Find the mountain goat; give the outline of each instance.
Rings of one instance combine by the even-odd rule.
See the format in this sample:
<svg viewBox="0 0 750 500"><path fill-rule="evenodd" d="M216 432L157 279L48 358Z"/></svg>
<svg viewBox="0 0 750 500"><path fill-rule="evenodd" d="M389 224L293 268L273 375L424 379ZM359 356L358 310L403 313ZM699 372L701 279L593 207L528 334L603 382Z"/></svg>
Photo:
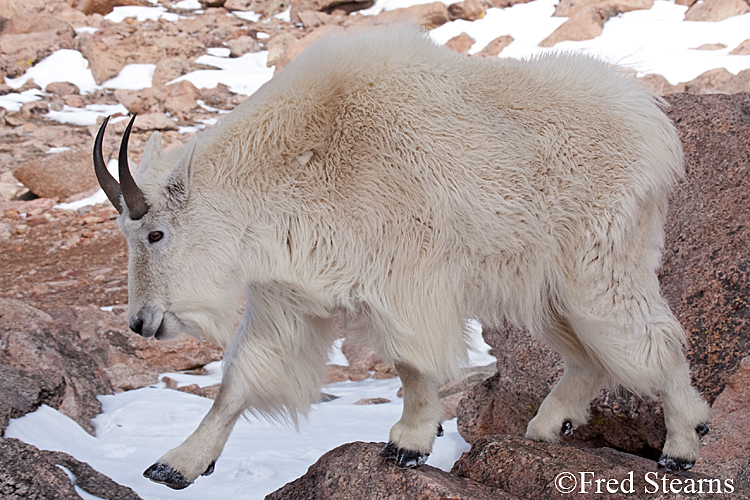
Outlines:
<svg viewBox="0 0 750 500"><path fill-rule="evenodd" d="M132 119L122 139L119 158L120 184L107 173L102 154L103 123L94 146L94 160L100 183L120 214L118 221L129 245L129 326L142 336L166 340L182 332L227 346L223 383L214 404L195 432L143 474L173 488L183 488L212 470L237 418L246 411L294 421L319 399L329 348L343 333L368 344L396 368L403 384L404 410L381 454L403 468L421 465L427 459L444 415L436 392L443 380L456 375L467 356L465 320L472 317L489 326L507 320L524 326L564 356L566 371L528 425L527 438L551 442L586 422L589 403L605 384L616 383L640 394L661 393L668 432L659 465L669 470L689 469L696 460L700 436L707 432L708 406L692 386L683 352L684 332L660 293L657 279L668 193L682 173L682 151L676 132L660 109L661 101L642 85L592 57L556 53L527 60L466 58L438 46L413 27L366 28L345 37L328 37L310 48L224 118L174 152L162 153L159 132L151 136L135 179L129 172L127 150ZM239 301L246 295L245 314L235 332Z"/></svg>

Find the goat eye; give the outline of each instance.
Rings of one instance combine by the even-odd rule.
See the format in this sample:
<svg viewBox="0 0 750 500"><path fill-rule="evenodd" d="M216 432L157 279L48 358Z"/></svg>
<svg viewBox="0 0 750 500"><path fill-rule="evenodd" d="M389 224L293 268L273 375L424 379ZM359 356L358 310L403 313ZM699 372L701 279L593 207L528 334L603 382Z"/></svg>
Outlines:
<svg viewBox="0 0 750 500"><path fill-rule="evenodd" d="M153 231L148 234L148 238L149 242L154 243L159 241L163 238L164 234L163 232L159 231Z"/></svg>

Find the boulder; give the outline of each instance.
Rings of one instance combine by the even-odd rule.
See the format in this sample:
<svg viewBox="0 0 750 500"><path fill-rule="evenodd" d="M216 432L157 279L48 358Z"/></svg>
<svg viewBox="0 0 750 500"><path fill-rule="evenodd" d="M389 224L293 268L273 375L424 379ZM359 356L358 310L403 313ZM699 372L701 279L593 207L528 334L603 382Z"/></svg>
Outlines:
<svg viewBox="0 0 750 500"><path fill-rule="evenodd" d="M26 70L55 51L63 48L63 41L60 35L53 30L15 34L5 34L0 37L0 71L10 78L15 78L23 75Z"/></svg>
<svg viewBox="0 0 750 500"><path fill-rule="evenodd" d="M78 193L89 191L99 186L91 165L91 151L77 149L41 156L22 164L14 173L15 177L36 195L45 198L56 198L63 200Z"/></svg>
<svg viewBox="0 0 750 500"><path fill-rule="evenodd" d="M465 32L462 33L448 40L445 45L451 51L466 55L468 55L469 51L474 44L475 40Z"/></svg>
<svg viewBox="0 0 750 500"><path fill-rule="evenodd" d="M160 97L163 101L163 109L179 120L188 120L193 111L198 107L196 101L199 97L199 91L192 83L186 80L184 80L168 85L160 89Z"/></svg>
<svg viewBox="0 0 750 500"><path fill-rule="evenodd" d="M695 3L686 11L684 21L702 21L717 22L735 16L745 14L750 12L750 4L745 0L702 0L704 1Z"/></svg>
<svg viewBox="0 0 750 500"><path fill-rule="evenodd" d="M594 5L590 5L578 9L569 16L567 21L560 26L551 34L539 43L539 47L551 47L562 41L578 41L592 39L600 35L603 30L603 26L607 19L604 16L601 10Z"/></svg>
<svg viewBox="0 0 750 500"><path fill-rule="evenodd" d="M366 9L374 5L374 0L298 0L291 3L290 17L292 22L300 22L299 13L310 10L322 12L331 13L337 10L342 11L347 14L359 10Z"/></svg>
<svg viewBox="0 0 750 500"><path fill-rule="evenodd" d="M397 22L412 22L423 26L428 29L433 29L443 25L451 20L451 15L446 5L441 2L435 2L424 4L382 12L376 18L378 23L386 24Z"/></svg>
<svg viewBox="0 0 750 500"><path fill-rule="evenodd" d="M16 418L45 404L54 407L77 422L90 433L93 429L90 420L102 410L96 395L112 393L112 385L99 364L93 359L76 331L68 325L57 323L50 315L16 300L0 299L0 366L2 370L0 381L0 430L4 430L10 418Z"/></svg>
<svg viewBox="0 0 750 500"><path fill-rule="evenodd" d="M45 91L59 97L62 97L80 94L80 89L75 84L68 82L54 82L49 84L45 87Z"/></svg>
<svg viewBox="0 0 750 500"><path fill-rule="evenodd" d="M742 92L750 92L750 69L742 70L736 76L724 68L717 68L704 73L692 80L680 85L684 86L684 91L693 94L724 93L732 94Z"/></svg>
<svg viewBox="0 0 750 500"><path fill-rule="evenodd" d="M509 35L503 35L494 39L489 43L480 51L474 54L474 56L479 57L497 57L502 51L505 48L513 42L513 37Z"/></svg>
<svg viewBox="0 0 750 500"><path fill-rule="evenodd" d="M57 499L63 500L80 498L78 488L89 494L91 498L105 498L111 500L140 500L139 496L129 488L118 484L89 466L62 452L43 451L16 439L8 439L0 438L0 491L4 500Z"/></svg>
<svg viewBox="0 0 750 500"><path fill-rule="evenodd" d="M126 107L129 112L133 114L145 115L145 114L161 112L162 108L160 101L157 97L153 87L138 90L118 89L114 91L114 97L119 103Z"/></svg>
<svg viewBox="0 0 750 500"><path fill-rule="evenodd" d="M144 0L68 0L69 5L87 15L96 14L105 15L111 13L114 9L116 7L132 5L150 5Z"/></svg>
<svg viewBox="0 0 750 500"><path fill-rule="evenodd" d="M602 33L604 23L611 17L634 10L649 9L653 4L653 0L602 0L598 1L578 0L564 0L556 7L555 16L569 17L567 21L560 26L539 44L542 47L551 47L559 42L568 40L573 41L589 40L598 36Z"/></svg>
<svg viewBox="0 0 750 500"><path fill-rule="evenodd" d="M32 15L30 14L21 14L13 16L5 22L0 30L0 35L13 34L26 34L30 33L51 31L58 35L67 35L72 38L76 35L74 30L68 22L58 16L42 13Z"/></svg>
<svg viewBox="0 0 750 500"><path fill-rule="evenodd" d="M705 51L721 50L727 48L726 44L720 43L706 43L708 44L703 44L699 46L691 48L691 50L707 50Z"/></svg>
<svg viewBox="0 0 750 500"><path fill-rule="evenodd" d="M247 53L252 53L259 52L261 49L257 41L252 36L241 36L237 38L229 41L228 40L227 45L230 50L230 57L239 57Z"/></svg>
<svg viewBox="0 0 750 500"><path fill-rule="evenodd" d="M701 453L695 467L702 472L712 477L733 478L738 483L742 481L742 473L746 474L750 465L750 410L747 405L750 400L750 357L745 357L740 364L738 371L733 374L722 393L716 399L712 407L711 432L702 440Z"/></svg>
<svg viewBox="0 0 750 500"><path fill-rule="evenodd" d="M458 476L480 482L487 487L492 487L518 498L532 498L536 500L560 499L570 495L577 497L619 499L655 499L711 498L717 495L726 498L748 498L735 485L732 479L724 477L718 478L691 472L684 472L677 475L665 474L659 471L655 463L633 455L607 448L595 449L580 449L558 444L535 442L518 437L497 435L481 437L454 465L452 473ZM705 495L694 495L702 490Z"/></svg>
<svg viewBox="0 0 750 500"><path fill-rule="evenodd" d="M649 87L653 91L659 95L664 95L679 92L685 92L685 84L682 83L675 85L670 84L668 80L663 76L659 74L648 74L638 78L639 80Z"/></svg>
<svg viewBox="0 0 750 500"><path fill-rule="evenodd" d="M487 7L485 3L480 0L464 0L464 1L451 4L448 8L448 11L452 20L458 20L475 21L481 19L485 16Z"/></svg>
<svg viewBox="0 0 750 500"><path fill-rule="evenodd" d="M733 49L728 53L731 55L750 55L750 39L745 40L739 45Z"/></svg>
<svg viewBox="0 0 750 500"><path fill-rule="evenodd" d="M711 403L722 393L729 379L738 369L741 360L750 354L750 343L747 270L750 266L750 255L746 243L750 238L750 230L736 214L750 211L750 95L746 94L690 96L677 93L666 97L669 105L665 110L677 127L683 143L687 174L672 196L666 228L666 240L660 277L663 293L686 330L689 340L686 354L691 363L694 384ZM481 435L494 434L524 435L527 424L544 398L562 373L563 363L557 354L519 329L508 326L504 329L484 331L483 335L498 359L498 374L476 386L464 398L458 408L458 430L468 442L476 442ZM626 392L604 392L592 403L592 415L588 424L577 429L567 442L590 446L609 446L656 459L665 433L660 402L656 400L642 400Z"/></svg>
<svg viewBox="0 0 750 500"><path fill-rule="evenodd" d="M424 465L418 468L404 470L396 468L393 462L380 457L379 453L385 443L371 443L356 442L343 445L325 454L309 468L306 474L267 496L265 500L307 500L316 498L334 500L356 499L365 500L379 500L387 498L406 498L416 500L422 500L442 498L460 500L512 500L516 498L495 488Z"/></svg>

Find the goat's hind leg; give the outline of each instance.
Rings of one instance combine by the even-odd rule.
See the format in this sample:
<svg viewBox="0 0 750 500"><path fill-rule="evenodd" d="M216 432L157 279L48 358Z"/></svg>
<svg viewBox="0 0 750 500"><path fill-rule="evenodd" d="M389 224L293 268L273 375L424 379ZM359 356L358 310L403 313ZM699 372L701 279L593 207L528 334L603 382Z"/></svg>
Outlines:
<svg viewBox="0 0 750 500"><path fill-rule="evenodd" d="M436 436L442 433L441 422L443 418L443 408L438 398L437 393L439 384L437 377L422 373L408 365L396 362L396 369L402 381L404 406L402 417L391 429L388 443L381 452L381 456L390 459L395 459L398 468L410 468L419 466L425 463L431 451Z"/></svg>
<svg viewBox="0 0 750 500"><path fill-rule="evenodd" d="M664 346L666 354L662 356L663 382L660 388L663 404L667 434L661 457L657 464L668 472L675 472L692 468L698 457L699 443L700 438L708 433L709 406L695 388L691 386L688 362L682 352L681 346L673 344ZM665 330L682 329L670 311L665 311L665 320L654 323L653 328ZM669 339L669 333L658 337Z"/></svg>
<svg viewBox="0 0 750 500"><path fill-rule="evenodd" d="M588 419L590 402L598 394L606 379L605 373L593 364L586 364L579 361L573 362L566 357L565 362L565 373L542 403L536 415L529 423L527 427L526 437L537 441L554 442L559 441L561 431L564 435L571 435L574 429L586 423Z"/></svg>

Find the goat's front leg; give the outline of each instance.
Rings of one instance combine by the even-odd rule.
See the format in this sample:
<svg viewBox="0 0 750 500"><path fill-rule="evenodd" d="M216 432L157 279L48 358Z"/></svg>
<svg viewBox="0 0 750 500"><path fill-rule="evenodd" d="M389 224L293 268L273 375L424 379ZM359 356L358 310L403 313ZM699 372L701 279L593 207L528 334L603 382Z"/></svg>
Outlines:
<svg viewBox="0 0 750 500"><path fill-rule="evenodd" d="M182 444L168 452L143 473L146 478L174 489L182 489L193 483L198 476L211 474L214 469L214 464L220 455L236 421L246 408L245 394L238 390L241 385L232 383L234 372L232 363L227 368L216 399L211 408L198 427Z"/></svg>
<svg viewBox="0 0 750 500"><path fill-rule="evenodd" d="M441 424L444 414L443 408L438 398L437 393L439 384L437 377L422 373L408 365L396 363L396 369L401 379L403 386L404 409L401 419L391 429L388 443L381 452L381 456L394 459L398 468L409 468L419 466L425 463L431 451L436 435L442 435L442 429Z"/></svg>

